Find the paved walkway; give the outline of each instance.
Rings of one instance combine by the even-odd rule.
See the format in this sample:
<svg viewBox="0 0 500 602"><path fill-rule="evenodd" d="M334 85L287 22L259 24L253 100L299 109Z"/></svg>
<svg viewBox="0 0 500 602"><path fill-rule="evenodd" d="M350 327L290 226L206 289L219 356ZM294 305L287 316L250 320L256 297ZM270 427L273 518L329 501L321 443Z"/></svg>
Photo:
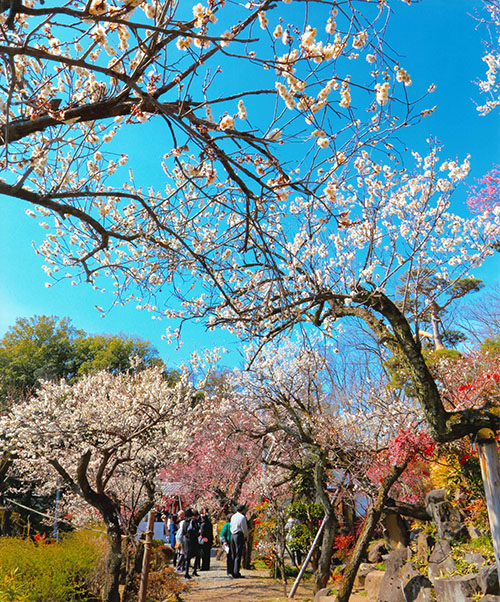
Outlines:
<svg viewBox="0 0 500 602"><path fill-rule="evenodd" d="M232 579L226 575L225 561L219 561L212 557L210 572L200 572L198 577L194 577L190 580L191 588L189 592L182 595L183 601L188 602L283 602L289 599L284 595L282 584L270 578L268 570L254 570L248 571L242 570L245 579ZM306 582L300 585L293 601L298 602L309 602L312 598L312 584ZM289 592L293 584L293 579L287 585Z"/></svg>

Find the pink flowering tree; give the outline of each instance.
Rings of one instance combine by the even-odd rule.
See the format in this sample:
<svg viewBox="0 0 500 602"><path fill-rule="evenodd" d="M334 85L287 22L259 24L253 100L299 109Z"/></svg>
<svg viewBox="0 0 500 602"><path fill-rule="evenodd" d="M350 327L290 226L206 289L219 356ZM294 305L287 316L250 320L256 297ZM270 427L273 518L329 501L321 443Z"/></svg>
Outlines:
<svg viewBox="0 0 500 602"><path fill-rule="evenodd" d="M498 35L500 31L500 1L492 0L484 3L486 12L477 17L489 31L489 42L485 42L485 51L482 59L487 68L484 78L478 82L479 90L486 99L483 105L477 105L477 111L483 116L497 109L500 104L500 97L498 93L498 72L500 65L500 48L498 44ZM476 184L469 187L469 193L467 202L471 210L476 213L485 213L492 215L499 205L500 199L499 195L500 189L500 173L498 165L493 165L490 171L476 180Z"/></svg>
<svg viewBox="0 0 500 602"><path fill-rule="evenodd" d="M229 418L218 413L212 406L204 418L204 424L199 428L183 451L182 461L171 465L160 474L162 479L183 483L183 500L186 505L209 506L215 513L232 512L238 503L245 503L250 510L258 503L260 494L258 486L262 465L262 449L258 442L247 437L243 434L236 436L229 422L236 419L235 413Z"/></svg>
<svg viewBox="0 0 500 602"><path fill-rule="evenodd" d="M491 170L481 178L478 179L476 184L469 187L469 193L467 201L469 208L475 213L486 213L491 216L500 204L500 169L496 165Z"/></svg>
<svg viewBox="0 0 500 602"><path fill-rule="evenodd" d="M135 533L138 524L155 502L158 473L167 459L178 453L185 443L188 423L193 430L192 409L192 389L185 376L174 385L166 379L161 368L149 368L141 372L126 374L97 373L84 376L75 384L43 382L35 397L24 403L16 405L1 424L5 440L13 450L19 470L37 475L44 488L55 488L57 479L62 482L71 507L76 508L74 500L79 499L104 522L110 547L104 594L106 602L119 602L118 586L127 536Z"/></svg>

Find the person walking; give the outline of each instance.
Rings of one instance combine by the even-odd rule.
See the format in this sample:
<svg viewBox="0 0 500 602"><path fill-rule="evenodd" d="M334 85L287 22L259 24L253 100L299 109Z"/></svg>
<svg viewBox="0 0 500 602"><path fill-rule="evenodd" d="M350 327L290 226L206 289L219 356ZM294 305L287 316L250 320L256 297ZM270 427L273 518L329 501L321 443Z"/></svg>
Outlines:
<svg viewBox="0 0 500 602"><path fill-rule="evenodd" d="M197 521L191 509L188 508L185 513L185 520L182 529L182 540L183 552L185 560L184 570L184 577L189 580L191 576L189 573L191 559L194 558L194 564L192 576L198 576L196 569L196 559L198 544L199 530Z"/></svg>
<svg viewBox="0 0 500 602"><path fill-rule="evenodd" d="M200 568L201 562L201 548L200 525L200 514L197 510L193 510L193 513L195 521L195 527L197 530L197 537L195 543L195 548L194 565L193 574L197 573Z"/></svg>
<svg viewBox="0 0 500 602"><path fill-rule="evenodd" d="M178 528L176 532L175 547L177 554L177 563L176 572L182 573L184 571L185 561L182 538L184 524L185 522L185 512L181 509L178 515Z"/></svg>
<svg viewBox="0 0 500 602"><path fill-rule="evenodd" d="M201 566L200 571L209 571L210 567L210 556L213 543L213 526L206 508L202 512L200 523L200 538Z"/></svg>
<svg viewBox="0 0 500 602"><path fill-rule="evenodd" d="M244 515L245 508L244 504L240 504L231 518L230 525L231 540L230 545L233 565L232 576L235 578L243 578L240 571L241 567L241 563L245 542L248 537L248 528L246 519Z"/></svg>
<svg viewBox="0 0 500 602"><path fill-rule="evenodd" d="M226 565L227 575L233 577L233 561L231 551L230 543L231 539L230 522L231 515L228 513L227 522L223 526L220 533L220 541L224 550L226 554Z"/></svg>
<svg viewBox="0 0 500 602"><path fill-rule="evenodd" d="M178 558L179 551L176 547L176 536L178 528L178 518L177 514L171 514L169 523L168 528L168 542L174 552L173 559L173 566L176 567Z"/></svg>

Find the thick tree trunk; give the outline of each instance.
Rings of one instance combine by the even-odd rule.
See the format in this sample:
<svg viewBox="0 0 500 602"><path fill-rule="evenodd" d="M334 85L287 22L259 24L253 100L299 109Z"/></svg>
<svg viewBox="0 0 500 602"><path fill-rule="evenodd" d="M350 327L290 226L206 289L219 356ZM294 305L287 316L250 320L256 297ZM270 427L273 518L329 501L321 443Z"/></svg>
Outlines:
<svg viewBox="0 0 500 602"><path fill-rule="evenodd" d="M334 304L332 314L339 315L352 315L361 318L379 338L381 343L400 358L409 374L413 384L432 436L439 442L452 441L477 432L480 428L489 428L495 431L500 429L500 406L486 406L482 409L469 409L453 412L446 411L434 378L431 373L422 354L420 343L415 340L410 325L401 311L386 295L380 292L372 292L360 289L353 299L360 307L340 308ZM386 325L383 320L379 319L370 310L382 315L389 322L392 332Z"/></svg>
<svg viewBox="0 0 500 602"><path fill-rule="evenodd" d="M128 602L134 598L137 594L136 576L141 569L144 547L142 542L138 540L137 547L134 548L130 542L124 547L124 561L122 564L122 569L125 573L124 582L124 586L122 594L122 602Z"/></svg>
<svg viewBox="0 0 500 602"><path fill-rule="evenodd" d="M113 500L104 493L102 485L99 492L94 490L89 483L87 472L91 457L91 451L87 450L80 459L77 471L77 482L80 489L76 488L76 484L56 460L51 462L66 482L90 504L100 512L106 527L108 541L110 546L107 564L107 570L104 582L103 602L120 602L119 584L123 560L122 541L122 530L120 522L120 508Z"/></svg>
<svg viewBox="0 0 500 602"><path fill-rule="evenodd" d="M371 540L376 527L380 519L390 489L405 469L407 465L407 461L400 465L393 466L391 470L381 483L374 506L369 511L364 525L343 575L343 579L336 598L336 602L348 602L357 572Z"/></svg>
<svg viewBox="0 0 500 602"><path fill-rule="evenodd" d="M314 574L313 580L314 593L326 586L330 576L334 539L337 531L337 521L331 501L325 487L325 477L324 470L325 458L321 454L316 461L314 477L315 481L316 493L324 509L325 513L324 519L325 523L321 543L321 550L319 558L318 566Z"/></svg>
<svg viewBox="0 0 500 602"><path fill-rule="evenodd" d="M334 540L337 530L337 520L332 508L325 516L325 525L321 542L321 550L319 558L318 567L314 575L314 585L313 583L314 592L318 591L326 586L330 577L331 571L331 564Z"/></svg>
<svg viewBox="0 0 500 602"><path fill-rule="evenodd" d="M110 547L107 565L107 570L104 585L104 590L103 594L104 602L120 602L119 585L123 557L122 550L122 538L121 529L117 521L109 522L106 521L107 530Z"/></svg>

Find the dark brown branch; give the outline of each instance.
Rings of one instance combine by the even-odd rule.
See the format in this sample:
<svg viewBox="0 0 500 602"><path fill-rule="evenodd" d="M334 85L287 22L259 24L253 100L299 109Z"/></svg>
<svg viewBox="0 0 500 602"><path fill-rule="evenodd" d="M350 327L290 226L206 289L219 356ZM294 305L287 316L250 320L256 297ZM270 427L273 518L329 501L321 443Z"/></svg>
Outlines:
<svg viewBox="0 0 500 602"><path fill-rule="evenodd" d="M465 410L453 412L446 412L436 382L429 369L422 354L420 345L415 339L408 322L397 306L384 293L361 290L354 297L354 302L370 308L384 316L392 327L393 336L387 345L392 351L394 347L394 339L397 343L398 355L410 375L432 436L438 441L450 441L458 439L470 434L474 434L480 429L484 427L496 430L500 429L500 407L488 407L478 410Z"/></svg>
<svg viewBox="0 0 500 602"><path fill-rule="evenodd" d="M391 488L406 468L409 460L405 460L403 463L393 466L388 474L383 480L379 488L376 501L374 505L369 511L362 530L343 575L343 579L337 595L336 602L348 602L360 563L366 552L367 548L383 511L387 496Z"/></svg>
<svg viewBox="0 0 500 602"><path fill-rule="evenodd" d="M394 512L404 516L427 522L433 519L427 512L424 506L413 504L392 499L393 498L387 498L384 508L384 511L389 512Z"/></svg>

